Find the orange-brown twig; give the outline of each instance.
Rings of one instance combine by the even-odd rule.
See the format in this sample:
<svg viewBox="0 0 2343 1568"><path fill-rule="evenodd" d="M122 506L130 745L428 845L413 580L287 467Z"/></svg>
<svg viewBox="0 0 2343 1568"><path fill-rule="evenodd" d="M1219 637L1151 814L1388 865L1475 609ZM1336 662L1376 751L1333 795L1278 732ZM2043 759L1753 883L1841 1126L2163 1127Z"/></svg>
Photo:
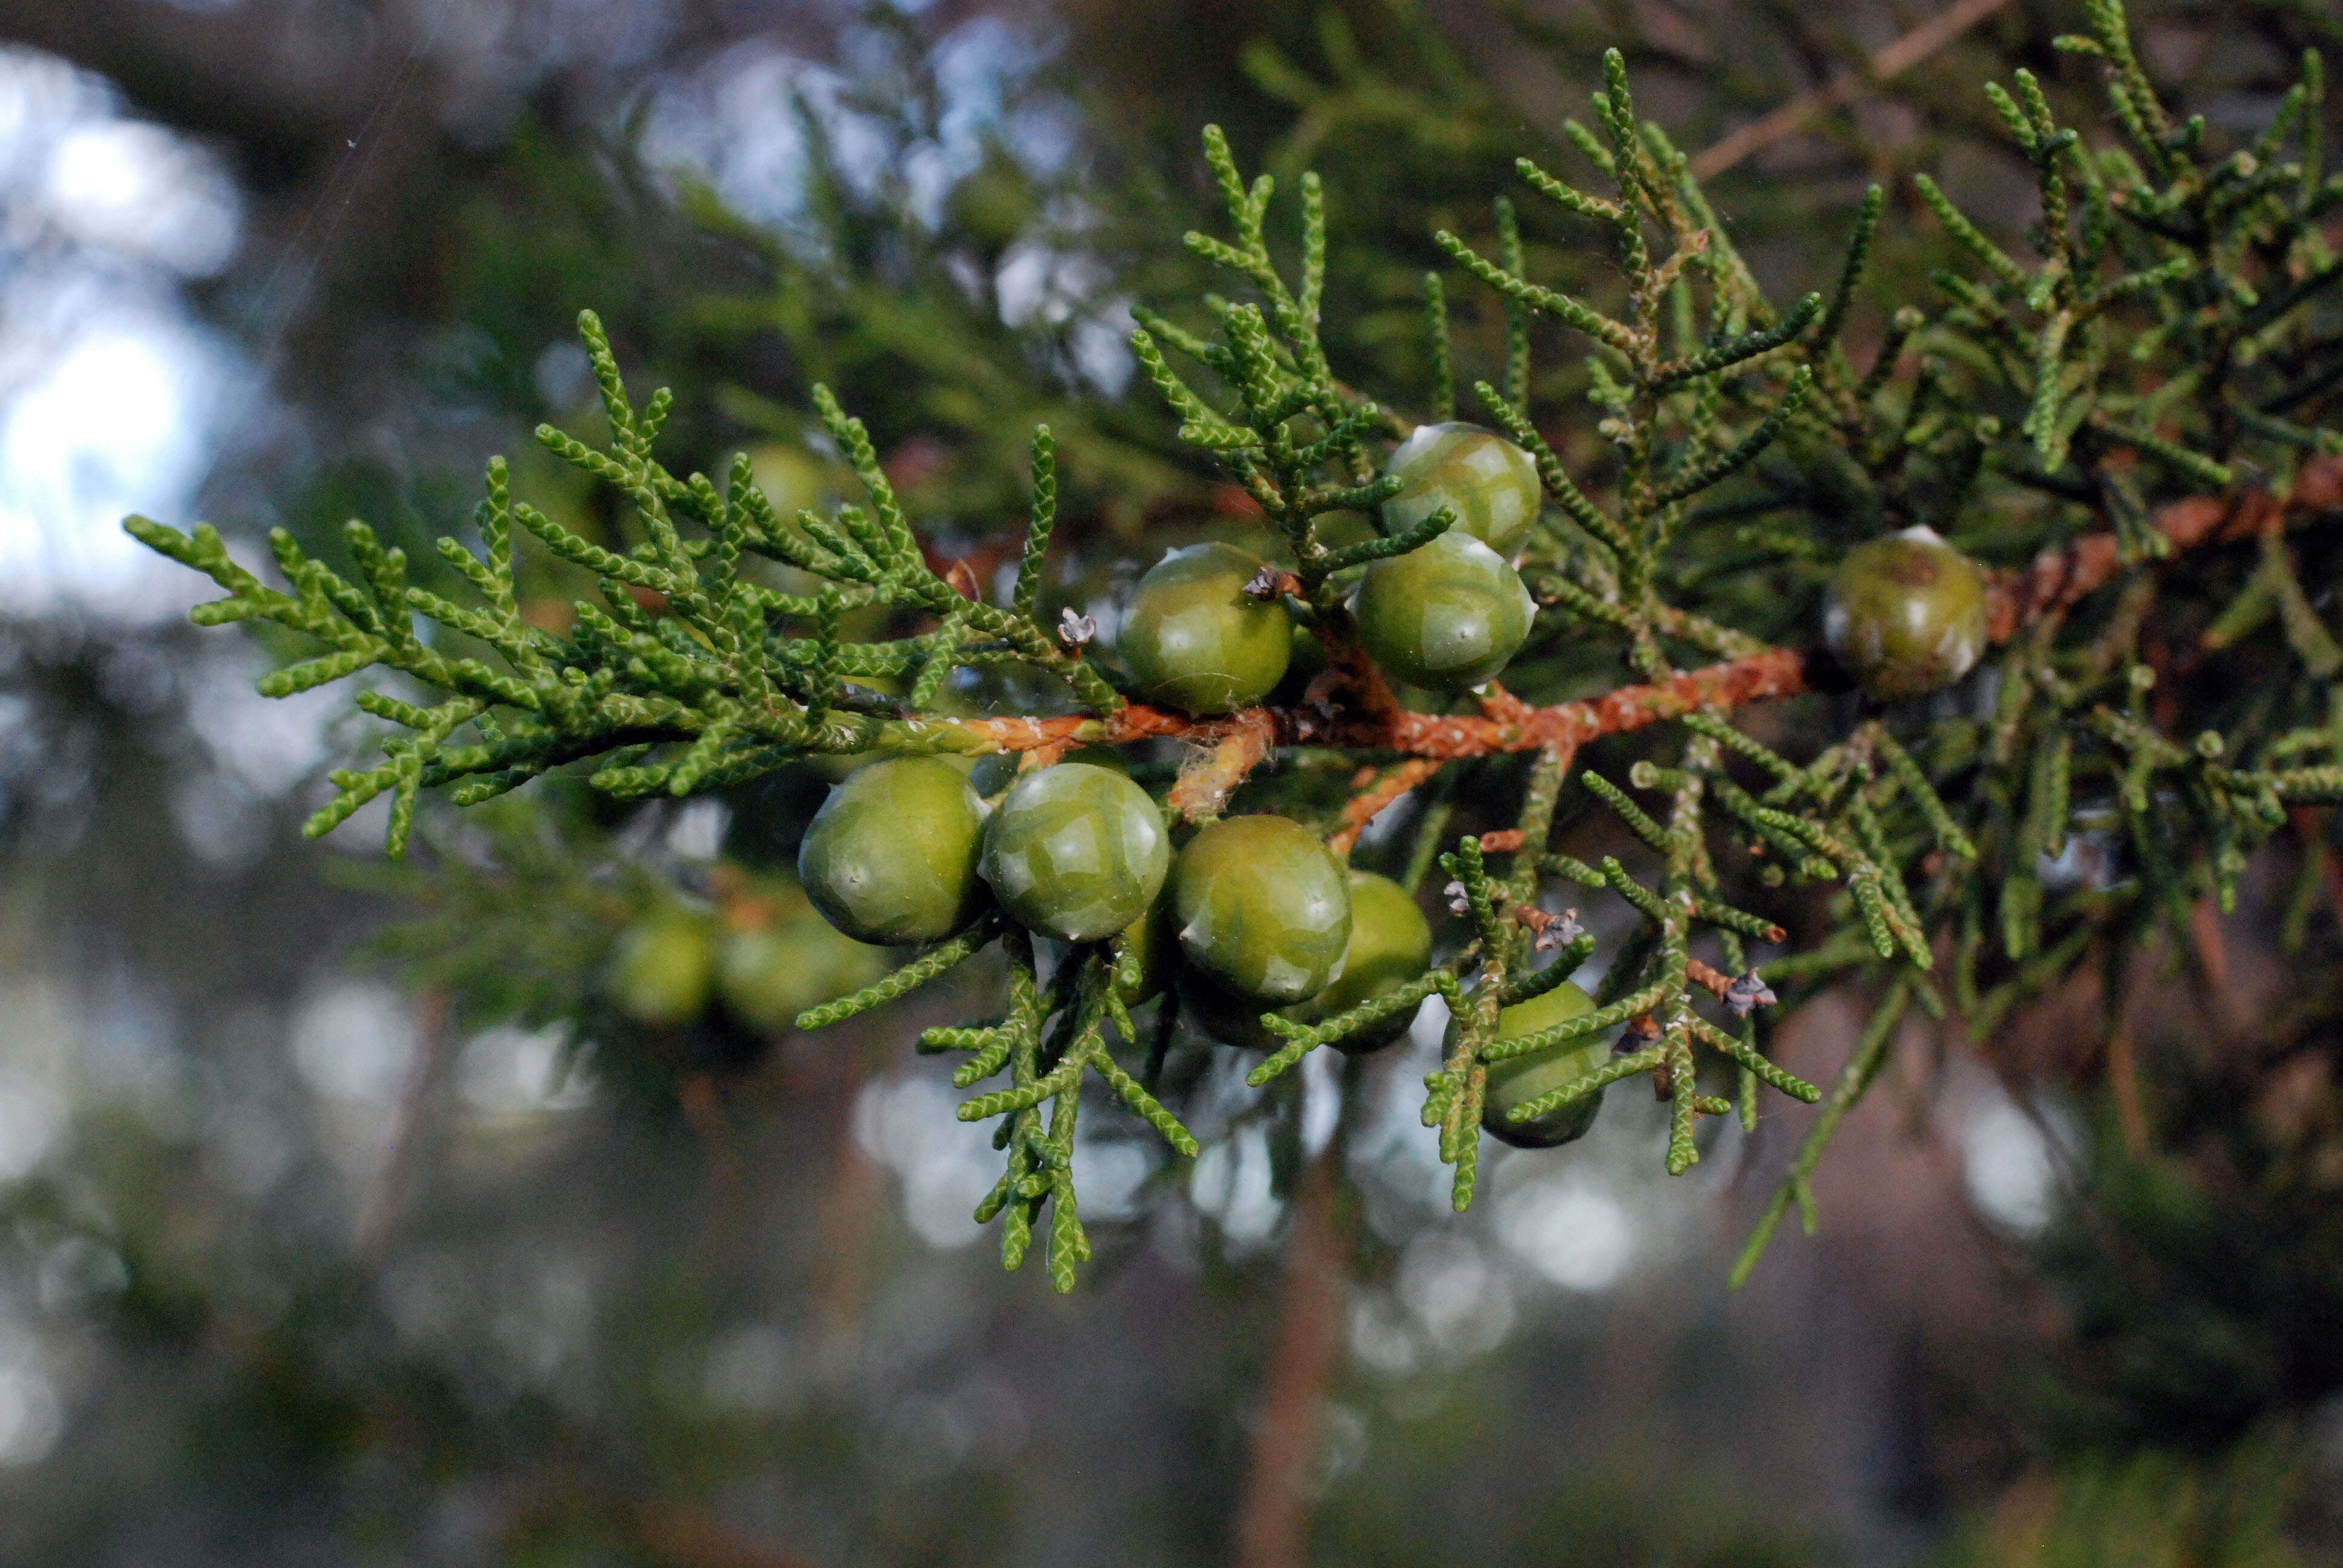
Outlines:
<svg viewBox="0 0 2343 1568"><path fill-rule="evenodd" d="M1029 750L1093 739L1116 744L1172 736L1210 747L1183 768L1172 803L1191 817L1216 812L1250 769L1281 746L1299 745L1401 753L1411 761L1377 776L1346 808L1334 841L1345 852L1371 817L1452 759L1580 745L1704 709L1721 710L1807 692L1820 656L1804 649L1772 648L1584 700L1533 708L1492 683L1478 715L1432 715L1400 708L1371 665L1353 672L1353 649L1333 649L1354 702L1348 707L1263 708L1220 719L1198 719L1133 703L1108 716L968 720L960 724L997 750ZM2321 456L2306 464L2284 498L2261 490L2184 498L2160 508L2154 523L2177 551L2251 537L2298 514L2343 508L2343 458ZM2113 578L2123 565L2113 533L2090 534L2025 568L1988 574L1988 635L1998 643L2044 616L2063 611Z"/></svg>
<svg viewBox="0 0 2343 1568"><path fill-rule="evenodd" d="M1236 714L1195 738L1211 741L1208 749L1195 751L1184 761L1170 795L1170 803L1190 820L1218 814L1231 794L1255 765L1266 758L1278 745L1278 728L1271 710L1256 709Z"/></svg>
<svg viewBox="0 0 2343 1568"><path fill-rule="evenodd" d="M1363 769L1363 779L1353 783L1357 791L1344 806L1342 815L1342 825L1328 840L1328 848L1339 857L1347 855L1361 832L1381 811L1421 783L1438 773L1444 765L1443 759L1411 759L1388 770Z"/></svg>
<svg viewBox="0 0 2343 1568"><path fill-rule="evenodd" d="M2227 497L2197 496L2169 503L2158 510L2154 524L2177 553L2208 543L2237 541L2281 527L2289 516L2343 508L2343 457L2321 455L2305 464L2284 498L2256 488ZM2023 626L2071 606L2111 579L2124 565L2113 533L2095 533L2077 539L2063 550L2043 553L2029 567L1992 573L1987 585L1989 637L2004 641Z"/></svg>
<svg viewBox="0 0 2343 1568"><path fill-rule="evenodd" d="M1579 746L1604 736L1628 732L1704 709L1728 709L1765 699L1799 694L1809 689L1807 653L1779 648L1672 676L1665 680L1619 689L1601 698L1543 708L1521 708L1506 719L1401 713L1391 722L1386 746L1413 755L1450 758Z"/></svg>
<svg viewBox="0 0 2343 1568"><path fill-rule="evenodd" d="M1822 85L1783 105L1751 124L1741 127L1692 158L1690 167L1695 177L1704 181L1716 176L1752 154L1800 130L1815 117L1855 99L1921 61L2008 4L2008 0L1958 0L1869 56L1859 70L1844 70Z"/></svg>
<svg viewBox="0 0 2343 1568"><path fill-rule="evenodd" d="M1344 712L1331 717L1287 709L1256 709L1225 719L1198 719L1132 703L1106 717L1006 718L960 721L959 726L997 750L1021 751L1092 738L1114 745L1165 736L1222 744L1239 737L1246 749L1259 742L1398 751L1417 758L1440 759L1574 746L1607 735L1626 732L1705 708L1727 708L1808 690L1807 653L1778 648L1676 675L1659 682L1620 689L1598 699L1540 708L1520 707L1505 720L1473 715L1432 715L1394 709L1380 718Z"/></svg>
<svg viewBox="0 0 2343 1568"><path fill-rule="evenodd" d="M1686 976L1689 980L1702 986L1721 1000L1727 999L1734 984L1734 977L1726 975L1694 957L1686 960Z"/></svg>

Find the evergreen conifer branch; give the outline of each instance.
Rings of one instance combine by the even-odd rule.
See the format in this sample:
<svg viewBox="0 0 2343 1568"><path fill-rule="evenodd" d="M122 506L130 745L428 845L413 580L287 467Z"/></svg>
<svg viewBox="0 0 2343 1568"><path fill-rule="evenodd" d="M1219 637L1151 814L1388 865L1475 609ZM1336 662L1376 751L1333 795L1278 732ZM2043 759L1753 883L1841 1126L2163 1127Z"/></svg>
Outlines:
<svg viewBox="0 0 2343 1568"><path fill-rule="evenodd" d="M1605 239L1622 287L1579 297L1534 279L1513 209L1501 198L1491 240L1434 239L1495 297L1503 357L1473 394L1534 470L1545 507L1518 559L1538 601L1528 643L1577 675L1624 663L1633 679L1535 706L1492 678L1458 700L1408 706L1353 618L1359 575L1453 542L1454 507L1342 544L1332 514L1375 511L1402 493L1385 437L1408 427L1335 376L1325 337L1328 215L1314 176L1297 180L1293 248L1272 252L1272 181L1245 178L1216 127L1202 141L1226 226L1184 242L1241 296L1134 311L1133 354L1180 435L1242 488L1275 542L1255 598L1296 607L1325 671L1272 705L1197 714L1128 696L1079 615L1048 622L1041 593L1061 505L1054 437L1033 431L1031 508L1006 603L937 567L864 426L820 387L813 413L863 492L860 501L781 518L741 459L718 482L667 469L655 453L672 398L634 405L598 321L579 320L610 432L598 447L548 427L538 440L628 502L628 540L590 540L515 497L505 466L492 463L470 546L438 545L469 602L409 582L405 556L353 522L346 573L274 536L279 588L236 562L213 528L186 535L133 518L132 534L219 584L198 623L270 620L321 648L262 682L282 696L379 668L396 681L357 702L396 729L377 766L338 772L316 834L387 793L395 854L429 788L476 802L573 763L617 796L703 793L812 756L1016 753L1046 766L1078 746L1183 742L1186 757L1158 799L1175 829L1217 817L1256 771L1290 763L1352 770L1350 795L1321 825L1339 858L1403 796L1424 801L1404 887L1440 865L1459 926L1423 973L1327 1018L1261 1017L1274 1047L1247 1080L1263 1088L1322 1045L1356 1045L1440 995L1452 1027L1423 1108L1462 1210L1473 1198L1493 1067L1622 1030L1609 1062L1503 1112L1516 1128L1641 1075L1669 1105L1668 1171L1698 1160L1697 1119L1737 1109L1696 1087L1702 1051L1731 1065L1745 1127L1765 1089L1825 1106L1734 1277L1745 1278L1842 1120L1885 1063L1910 1004L1940 1017L1948 998L1978 1035L2100 953L2185 930L2200 900L2227 907L2250 855L2301 809L2343 802L2343 646L2304 573L2342 507L2343 267L2319 226L2343 190L2322 168L2318 56L2252 144L2215 156L2204 123L2163 106L2132 51L2120 0L2087 0L2089 35L2063 45L2102 62L2118 146L2057 123L2042 84L2024 71L1986 98L2030 169L2041 214L2021 257L1923 176L1916 194L1964 263L1933 276L1936 303L1900 302L1867 371L1852 368L1885 196L1866 193L1827 291L1776 307L1734 249L1682 154L1637 116L1618 53L1573 141L1609 186L1593 195L1524 160L1522 180ZM928 1030L920 1049L962 1052L963 1120L996 1120L1006 1169L980 1209L1015 1268L1049 1208L1048 1271L1062 1290L1091 1249L1077 1212L1072 1150L1087 1077L1185 1154L1198 1143L1155 1091L1178 1001L1165 994L1141 1074L1110 1049L1138 1044L1138 941L1073 943L1045 981L1031 938L994 910L865 990L800 1014L809 1029L877 1009L1000 941L1011 977L999 1021ZM1749 706L1845 689L1848 673L1800 625L1827 562L1872 538L1918 534L1976 559L1981 632L1935 709L1886 689L1810 748L1759 741L1737 716ZM1768 1058L1759 1018L1849 985L1885 998L1827 1097ZM1538 903L1549 878L1617 902L1630 932L1584 1015L1506 1038L1502 1014L1561 987L1594 949ZM1538 423L1533 327L1543 316L1593 340L1584 370L1608 457L1573 474ZM1554 848L1555 802L1574 779L1657 864L1643 877ZM1070 712L942 712L953 673L1010 663L1055 679ZM1452 830L1457 764L1526 753L1514 825L1483 835ZM559 637L522 618L519 537L601 584ZM1753 966L1745 945L1786 941L1743 884L1818 886L1825 930ZM2160 686L2176 628L2266 689L2257 700ZM1459 375L1443 283L1425 283L1433 378L1420 406L1450 419ZM1580 760L1591 742L1660 730L1620 783ZM2118 867L2097 882L2065 869L2086 837ZM811 576L811 587L759 580L759 561Z"/></svg>

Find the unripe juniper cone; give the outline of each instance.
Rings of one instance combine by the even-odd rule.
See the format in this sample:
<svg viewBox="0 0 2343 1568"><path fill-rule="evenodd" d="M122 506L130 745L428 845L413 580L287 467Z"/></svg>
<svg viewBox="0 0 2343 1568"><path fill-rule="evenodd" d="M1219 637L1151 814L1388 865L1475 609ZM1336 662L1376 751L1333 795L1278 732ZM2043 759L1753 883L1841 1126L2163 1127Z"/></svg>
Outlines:
<svg viewBox="0 0 2343 1568"><path fill-rule="evenodd" d="M1829 648L1849 675L1875 699L1897 699L1922 695L1953 684L1970 669L1986 647L1987 610L1983 579L1975 565L1928 528L1920 526L1860 546L1848 553L1832 579L1825 610L1825 634Z"/></svg>
<svg viewBox="0 0 2343 1568"><path fill-rule="evenodd" d="M715 961L715 933L709 917L669 903L653 910L627 930L619 940L608 976L608 991L619 1011L638 1022L659 1028L677 1027L699 1016L709 997Z"/></svg>
<svg viewBox="0 0 2343 1568"><path fill-rule="evenodd" d="M1528 635L1536 608L1516 571L1496 552L1469 534L1453 528L1420 548L1368 568L1353 609L1362 642L1384 670L1401 682L1434 690L1455 691L1483 683L1501 672Z"/></svg>
<svg viewBox="0 0 2343 1568"><path fill-rule="evenodd" d="M938 758L903 757L871 762L835 786L809 827L800 848L798 870L806 893L832 926L857 941L898 945L936 941L964 928L982 908L985 891L977 873L983 828L983 807L961 769Z"/></svg>
<svg viewBox="0 0 2343 1568"><path fill-rule="evenodd" d="M1483 1121L1485 1131L1501 1141L1520 1148L1553 1148L1581 1138L1591 1127L1600 1109L1601 1091L1523 1123L1510 1122L1506 1114L1513 1108L1580 1080L1603 1067L1610 1060L1609 1034L1566 1040L1548 1049L1495 1062L1488 1068ZM1518 1040L1594 1011L1593 999L1574 983L1565 981L1544 994L1499 1012L1497 1040Z"/></svg>
<svg viewBox="0 0 2343 1568"><path fill-rule="evenodd" d="M1245 590L1265 566L1260 558L1226 543L1209 542L1170 552L1140 579L1120 638L1119 651L1148 699L1197 715L1221 715L1261 702L1285 674L1292 647L1292 620L1279 598L1257 599Z"/></svg>
<svg viewBox="0 0 2343 1568"><path fill-rule="evenodd" d="M885 949L859 942L838 931L810 909L803 908L764 924L726 931L716 949L716 994L734 1017L756 1030L773 1031L787 1028L800 1011L865 987L889 971L890 959Z"/></svg>
<svg viewBox="0 0 2343 1568"><path fill-rule="evenodd" d="M1531 454L1498 435L1466 422L1420 425L1392 454L1383 472L1403 478L1403 488L1382 505L1383 532L1396 537L1417 526L1444 505L1457 518L1453 528L1470 534L1509 559L1525 548L1544 495Z"/></svg>
<svg viewBox="0 0 2343 1568"><path fill-rule="evenodd" d="M1121 930L1146 912L1163 883L1172 857L1159 807L1138 784L1121 773L1088 764L1062 763L1022 776L1002 798L985 830L982 873L1009 915L1032 930L1067 941L1096 941Z"/></svg>
<svg viewBox="0 0 2343 1568"><path fill-rule="evenodd" d="M1345 874L1315 835L1290 818L1264 815L1224 819L1202 829L1180 853L1173 869L1174 916L1183 959L1237 997L1277 1007L1312 998L1342 971L1351 936L1352 916Z"/></svg>
<svg viewBox="0 0 2343 1568"><path fill-rule="evenodd" d="M1315 1023L1385 994L1421 977L1430 963L1432 930L1416 900L1392 879L1371 872L1351 870L1347 877L1352 919L1351 933L1342 970L1315 998L1289 1010L1298 1022ZM1363 1054L1383 1049L1403 1035L1415 1017L1413 1009L1373 1027L1339 1039L1332 1043L1347 1053Z"/></svg>
<svg viewBox="0 0 2343 1568"><path fill-rule="evenodd" d="M1391 879L1366 872L1350 871L1347 879L1352 907L1352 930L1341 972L1312 999L1274 1010L1281 1016L1304 1025L1316 1024L1420 977L1429 965L1431 928L1413 898ZM1182 1015L1209 1037L1242 1049L1274 1050L1284 1042L1263 1024L1262 1002L1236 994L1192 966L1182 970L1179 982ZM1381 1050L1404 1036L1417 1011L1413 1009L1331 1042L1346 1054L1366 1054Z"/></svg>

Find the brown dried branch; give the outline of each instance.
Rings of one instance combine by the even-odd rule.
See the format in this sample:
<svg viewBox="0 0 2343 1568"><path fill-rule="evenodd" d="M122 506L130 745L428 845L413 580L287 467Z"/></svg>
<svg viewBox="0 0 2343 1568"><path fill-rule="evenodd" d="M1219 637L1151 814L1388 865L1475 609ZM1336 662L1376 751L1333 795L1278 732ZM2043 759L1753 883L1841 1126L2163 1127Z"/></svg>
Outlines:
<svg viewBox="0 0 2343 1568"><path fill-rule="evenodd" d="M1728 1000L1735 983L1734 977L1725 974L1694 957L1686 960L1686 978L1694 983L1699 984L1721 1000Z"/></svg>
<svg viewBox="0 0 2343 1568"><path fill-rule="evenodd" d="M1313 1489L1324 1407L1330 1386L1339 1371L1350 1241L1338 1210L1339 1141L1313 1161L1302 1177L1277 1310L1277 1331L1255 1423L1252 1458L1235 1524L1235 1562L1242 1568L1308 1568L1309 1503Z"/></svg>
<svg viewBox="0 0 2343 1568"><path fill-rule="evenodd" d="M1919 63L2007 5L2009 0L1956 0L1955 4L1871 55L1861 68L1841 72L1821 86L1802 95L1734 132L1692 158L1689 170L1699 180L1712 179L1755 153L1793 135L1822 115L1846 104Z"/></svg>
<svg viewBox="0 0 2343 1568"><path fill-rule="evenodd" d="M443 1097L455 1034L447 993L434 989L420 993L417 1000L417 1049L394 1118L387 1154L364 1191L354 1231L353 1251L367 1268L380 1264L388 1250L415 1164L417 1144L427 1138L434 1111Z"/></svg>
<svg viewBox="0 0 2343 1568"><path fill-rule="evenodd" d="M1208 743L1184 759L1169 801L1188 820L1194 821L1219 815L1230 795L1255 766L1270 755L1278 744L1278 729L1272 710L1255 708L1196 729L1189 738Z"/></svg>
<svg viewBox="0 0 2343 1568"><path fill-rule="evenodd" d="M2232 542L2282 528L2289 518L2343 508L2343 457L2322 455L2305 463L2284 498L2257 488L2225 497L2197 496L2169 503L2158 510L2154 524L2177 554L2205 544ZM1991 573L1987 584L1989 637L2004 641L2023 626L2072 606L2115 577L2124 567L2114 534L2096 533L2077 539L2064 550L2043 553L2029 567Z"/></svg>
<svg viewBox="0 0 2343 1568"><path fill-rule="evenodd" d="M1536 951L1550 951L1584 934L1584 929L1577 920L1578 911L1574 907L1556 915L1534 905L1518 904L1511 911L1517 922L1528 928L1533 932Z"/></svg>

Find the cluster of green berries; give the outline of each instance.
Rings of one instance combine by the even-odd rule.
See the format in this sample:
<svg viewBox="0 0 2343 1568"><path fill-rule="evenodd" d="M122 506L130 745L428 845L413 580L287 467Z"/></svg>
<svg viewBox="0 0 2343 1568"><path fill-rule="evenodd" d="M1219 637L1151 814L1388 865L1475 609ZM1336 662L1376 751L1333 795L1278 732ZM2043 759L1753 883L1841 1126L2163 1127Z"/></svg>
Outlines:
<svg viewBox="0 0 2343 1568"><path fill-rule="evenodd" d="M1310 829L1284 816L1224 818L1200 828L1175 851L1164 809L1123 771L1094 762L1065 761L1021 774L995 800L982 799L961 769L944 759L905 756L870 763L833 788L802 839L798 869L808 898L840 931L860 942L903 945L932 942L961 931L990 907L1040 936L1072 945L1122 939L1136 950L1121 998L1135 1007L1175 984L1201 1026L1236 1044L1267 1044L1260 1013L1278 1009L1304 1022L1332 1016L1422 976L1431 959L1432 931L1414 899L1387 879L1345 869ZM1403 1018L1344 1045L1357 1050L1389 1043L1406 1030Z"/></svg>
<svg viewBox="0 0 2343 1568"><path fill-rule="evenodd" d="M913 755L865 762L835 784L804 836L797 869L805 899L857 951L938 942L966 930L990 910L1058 943L1120 943L1119 999L1131 1008L1174 990L1183 1014L1208 1035L1241 1048L1274 1049L1266 1011L1310 1026L1421 978L1432 960L1432 930L1414 896L1386 878L1344 867L1311 829L1282 815L1240 816L1209 822L1178 843L1168 810L1105 754L1028 770L988 799L960 760ZM1449 423L1421 427L1393 453L1385 471L1403 481L1383 511L1385 534L1396 538L1445 508L1453 521L1425 545L1367 567L1348 606L1363 648L1398 682L1434 691L1458 691L1494 678L1526 639L1535 609L1513 561L1528 542L1543 493L1533 459L1517 446L1475 426ZM1214 541L1172 551L1137 584L1117 647L1136 689L1152 702L1203 718L1260 704L1281 686L1306 637L1259 556ZM1851 551L1826 602L1826 637L1835 654L1866 690L1887 699L1938 689L1968 670L1985 647L1986 599L1977 568L1926 529L1913 529ZM1521 1147L1554 1147L1584 1134L1601 1097L1516 1125L1507 1111L1594 1071L1611 1048L1602 1037L1499 1060L1488 1074L1486 1130ZM1503 1011L1499 1040L1534 1034L1593 1009L1588 993L1566 981ZM1380 1050L1408 1031L1404 1014L1336 1041L1352 1053Z"/></svg>
<svg viewBox="0 0 2343 1568"><path fill-rule="evenodd" d="M1111 761L1069 760L1023 773L989 800L953 761L910 756L866 764L834 788L803 839L799 876L814 906L848 937L882 945L935 942L968 928L989 906L1036 934L1066 943L1120 942L1129 960L1119 968L1120 1000L1131 1008L1174 990L1183 1015L1206 1034L1234 1046L1267 1050L1280 1043L1262 1020L1272 1010L1303 1026L1323 1021L1422 977L1432 960L1433 932L1415 897L1390 879L1345 867L1307 827L1282 815L1239 816L1209 822L1176 846L1166 809ZM1387 471L1405 481L1383 509L1386 533L1399 536L1445 507L1456 521L1425 546L1367 568L1350 607L1363 647L1397 680L1431 690L1457 690L1493 678L1524 641L1535 609L1510 558L1526 545L1542 493L1532 459L1515 445L1468 425L1424 426L1395 452ZM1171 552L1137 584L1117 647L1137 690L1153 703L1202 718L1262 703L1284 679L1305 637L1255 554L1215 541ZM1565 984L1506 1015L1517 1034L1592 1006L1583 991ZM1509 1062L1506 1083L1579 1076L1587 1047ZM1490 1125L1511 1141L1542 1146L1568 1141L1591 1119L1591 1101L1568 1127L1505 1124L1497 1096ZM1335 1042L1351 1053L1378 1050L1405 1035L1413 1020L1403 1013Z"/></svg>
<svg viewBox="0 0 2343 1568"><path fill-rule="evenodd" d="M1353 606L1362 643L1388 674L1409 685L1437 691L1456 691L1482 684L1501 672L1527 638L1536 608L1512 563L1529 541L1543 489L1531 455L1504 438L1465 423L1420 426L1393 453L1384 472L1403 481L1402 488L1383 506L1384 531L1394 536L1420 525L1445 507L1456 521L1423 548L1369 567Z"/></svg>
<svg viewBox="0 0 2343 1568"><path fill-rule="evenodd" d="M1174 853L1162 809L1132 779L1111 767L1071 760L1022 774L994 802L982 799L958 767L938 759L911 757L871 762L834 788L802 841L799 874L816 909L857 941L904 944L936 940L960 931L990 905L1038 935L1071 944L1121 939L1135 959L1120 969L1121 1000L1134 1008L1176 988L1183 1015L1212 1038L1252 1050L1277 1046L1262 1016L1272 1010L1304 1026L1327 1020L1421 978L1432 960L1433 932L1416 899L1390 878L1342 867L1309 829L1282 815L1235 816L1203 825ZM1592 1071L1608 1049L1599 1039L1510 1059L1491 1072L1486 1125L1495 1136L1525 1147L1552 1147L1580 1136L1594 1116L1595 1099L1523 1125L1505 1121L1507 1109ZM1586 992L1566 982L1501 1015L1500 1039L1533 1033L1590 1010ZM1403 1013L1334 1041L1352 1054L1378 1050L1403 1037L1413 1020Z"/></svg>
<svg viewBox="0 0 2343 1568"><path fill-rule="evenodd" d="M622 1015L653 1030L675 1030L690 1026L714 1011L759 1035L789 1028L799 1012L864 988L892 968L888 950L853 939L820 915L802 891L782 880L749 880L737 873L728 876L725 895L713 906L663 893L621 931L607 976L606 993Z"/></svg>
<svg viewBox="0 0 2343 1568"><path fill-rule="evenodd" d="M1455 521L1428 544L1367 568L1350 605L1361 643L1388 674L1408 686L1446 693L1477 686L1497 676L1526 639L1536 608L1512 562L1528 542L1542 494L1533 458L1512 442L1468 424L1423 425L1394 451L1384 471L1403 485L1383 506L1382 522L1387 535L1402 536L1445 508ZM1263 701L1286 676L1297 642L1290 611L1274 594L1262 594L1264 561L1236 546L1214 542L1171 552L1138 582L1118 648L1139 692L1152 702L1202 717L1226 713Z"/></svg>
<svg viewBox="0 0 2343 1568"><path fill-rule="evenodd" d="M1400 536L1445 508L1455 521L1429 543L1367 568L1349 605L1361 644L1388 675L1405 685L1436 692L1457 692L1495 678L1526 640L1536 608L1513 562L1528 542L1543 494L1533 457L1511 441L1468 424L1422 425L1393 453L1384 472L1403 483L1382 508L1385 534ZM1139 581L1119 647L1139 692L1151 701L1197 716L1222 715L1262 701L1279 687L1295 653L1298 629L1282 602L1262 592L1265 563L1242 548L1217 541L1171 552ZM1918 526L1850 550L1831 583L1825 611L1825 642L1848 675L1875 698L1895 700L1949 687L1973 668L1987 645L1986 582L1975 564L1928 528Z"/></svg>

